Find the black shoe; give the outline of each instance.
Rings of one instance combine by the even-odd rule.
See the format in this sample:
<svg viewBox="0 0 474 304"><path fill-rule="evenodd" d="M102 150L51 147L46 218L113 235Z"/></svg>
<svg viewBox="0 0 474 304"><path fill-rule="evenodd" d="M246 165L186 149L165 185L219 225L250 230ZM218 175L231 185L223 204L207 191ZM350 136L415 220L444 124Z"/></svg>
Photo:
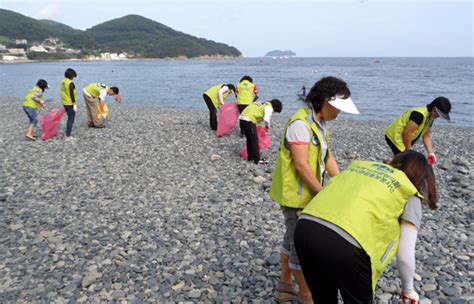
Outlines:
<svg viewBox="0 0 474 304"><path fill-rule="evenodd" d="M93 126L95 128L105 128L106 126L102 124L101 125Z"/></svg>
<svg viewBox="0 0 474 304"><path fill-rule="evenodd" d="M261 158L258 162L258 164L267 164L269 162L268 159L264 158Z"/></svg>

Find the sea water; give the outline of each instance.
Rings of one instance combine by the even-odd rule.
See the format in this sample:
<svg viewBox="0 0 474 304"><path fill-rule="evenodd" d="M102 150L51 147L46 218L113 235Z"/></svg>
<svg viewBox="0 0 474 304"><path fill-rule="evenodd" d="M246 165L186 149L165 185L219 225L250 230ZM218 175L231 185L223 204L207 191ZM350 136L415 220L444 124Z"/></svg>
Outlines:
<svg viewBox="0 0 474 304"><path fill-rule="evenodd" d="M283 115L289 116L303 104L296 96L303 84L309 90L314 83L322 77L330 75L344 79L350 87L353 100L359 109L360 115L341 114L338 119L369 120L389 122L409 108L426 105L438 96L445 96L451 100L453 107L450 124L437 119L436 124L445 124L466 127L474 127L474 58L295 58L283 59L261 58L240 58L224 60L152 60L130 61L79 61L45 62L14 64L0 64L0 96L10 96L22 98L40 77L47 80L51 88L45 95L45 99L54 98L59 105L60 94L59 89L66 68L74 68L80 77L74 80L78 89L79 100L82 100L82 88L91 82L103 82L110 86L118 86L124 103L136 105L154 105L166 107L207 110L201 95L210 87L222 83L231 83L236 85L242 76L247 75L252 76L260 91L260 100L280 99L283 103Z"/></svg>

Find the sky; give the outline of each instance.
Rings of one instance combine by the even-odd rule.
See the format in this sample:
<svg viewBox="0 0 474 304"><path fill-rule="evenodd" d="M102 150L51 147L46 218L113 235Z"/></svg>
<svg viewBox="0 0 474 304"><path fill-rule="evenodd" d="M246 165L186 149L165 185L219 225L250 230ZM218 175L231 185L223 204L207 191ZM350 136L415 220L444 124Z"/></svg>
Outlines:
<svg viewBox="0 0 474 304"><path fill-rule="evenodd" d="M130 14L137 14L159 22L177 30L196 36L232 45L239 49L245 57L260 57L272 49L291 50L301 57L474 57L473 45L474 37L473 19L474 15L474 0L453 1L405 0L390 1L382 0L271 0L134 0L0 0L0 8L11 10L38 19L51 19L83 30L103 22Z"/></svg>

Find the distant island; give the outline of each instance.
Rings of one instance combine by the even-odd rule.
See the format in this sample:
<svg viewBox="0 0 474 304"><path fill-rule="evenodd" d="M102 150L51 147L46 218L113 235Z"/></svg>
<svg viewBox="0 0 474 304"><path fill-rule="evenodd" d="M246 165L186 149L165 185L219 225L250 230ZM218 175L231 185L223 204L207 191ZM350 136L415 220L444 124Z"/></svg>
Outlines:
<svg viewBox="0 0 474 304"><path fill-rule="evenodd" d="M263 57L285 57L287 58L297 56L295 55L297 54L292 51L288 50L284 51L278 50L274 50L269 52Z"/></svg>
<svg viewBox="0 0 474 304"><path fill-rule="evenodd" d="M41 60L90 59L121 60L147 58L176 58L241 57L241 52L235 47L180 32L160 23L138 15L129 15L99 24L84 31L75 29L67 25L50 20L37 20L9 10L0 9L0 61Z"/></svg>

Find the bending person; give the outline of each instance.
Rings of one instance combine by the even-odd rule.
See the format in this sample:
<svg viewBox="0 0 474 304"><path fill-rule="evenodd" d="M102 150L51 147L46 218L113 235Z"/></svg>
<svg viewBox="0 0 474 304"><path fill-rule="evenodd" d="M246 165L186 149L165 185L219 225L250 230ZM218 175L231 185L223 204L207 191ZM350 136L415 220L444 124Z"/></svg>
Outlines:
<svg viewBox="0 0 474 304"><path fill-rule="evenodd" d="M209 110L210 114L210 126L213 131L217 130L217 110L220 106L224 104L225 100L229 94L235 93L235 86L231 84L220 84L210 88L203 94L203 98Z"/></svg>
<svg viewBox="0 0 474 304"><path fill-rule="evenodd" d="M385 130L385 139L394 154L395 155L406 150L411 150L416 141L422 136L425 148L428 153L428 160L431 165L435 164L437 161L436 157L433 151L431 135L431 126L436 118L441 117L447 120L450 120L449 113L451 110L451 103L446 97L438 97L426 106L410 109L393 121Z"/></svg>
<svg viewBox="0 0 474 304"><path fill-rule="evenodd" d="M37 83L27 94L24 99L23 108L24 111L28 117L30 123L27 132L25 136L32 141L36 140L35 129L37 125L38 119L37 121L38 109L41 108L45 108L45 102L43 99L43 94L47 88L49 88L46 80L40 79Z"/></svg>
<svg viewBox="0 0 474 304"><path fill-rule="evenodd" d="M330 176L335 176L340 173L337 163L330 151L329 132L326 126L326 122L335 119L341 111L355 114L359 113L357 109L350 98L351 93L347 85L343 80L333 77L324 77L312 87L306 99L306 105L293 115L285 128L275 169L273 173L271 190L269 194L272 200L281 205L286 228L281 251L281 272L280 281L276 288L275 299L280 302L300 299L304 303L312 303L311 294L306 284L294 245L294 231L298 217L301 211L317 193L322 190L324 173L328 172ZM292 274L298 286L292 286Z"/></svg>
<svg viewBox="0 0 474 304"><path fill-rule="evenodd" d="M103 128L106 126L100 122L103 122L98 116L98 104L96 101L97 99L99 103L105 103L106 96L115 96L115 101L120 102L122 98L118 95L120 90L116 87L109 87L102 83L90 83L83 91L83 95L86 104L88 125L90 127L99 128Z"/></svg>
<svg viewBox="0 0 474 304"><path fill-rule="evenodd" d="M420 153L413 151L407 151L396 155L389 165L383 163L366 161L355 161L343 172L331 181L306 207L296 226L295 237L295 244L307 284L316 303L338 303L338 290L345 303L372 303L376 284L391 259L397 254L398 268L402 282L402 297L416 301L420 299L412 286L415 268L415 247L417 236L417 230L420 226L422 213L421 200L435 210L437 198L434 174L425 157Z"/></svg>
<svg viewBox="0 0 474 304"><path fill-rule="evenodd" d="M282 110L282 103L278 99L274 99L269 102L259 102L253 103L247 106L239 117L241 129L246 136L247 144L248 161L254 161L256 164L261 163L266 163L268 162L265 158L260 159L259 142L256 125L263 121L267 130L270 130L270 123L271 115L275 112L280 113Z"/></svg>

